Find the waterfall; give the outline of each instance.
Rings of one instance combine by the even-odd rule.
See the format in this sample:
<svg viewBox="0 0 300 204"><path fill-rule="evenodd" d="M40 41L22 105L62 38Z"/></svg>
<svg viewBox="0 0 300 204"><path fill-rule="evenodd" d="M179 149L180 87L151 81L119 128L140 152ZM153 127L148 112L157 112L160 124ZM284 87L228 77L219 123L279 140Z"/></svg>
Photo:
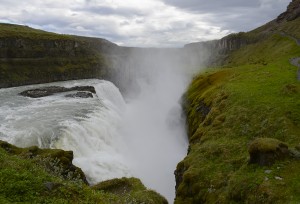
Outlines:
<svg viewBox="0 0 300 204"><path fill-rule="evenodd" d="M139 86L139 93L126 98L126 102L116 86L110 82L102 80L82 80L18 87L0 90L0 100L1 104L0 111L0 139L7 141L21 147L26 147L35 145L44 148L56 148L74 151L73 163L81 168L85 173L89 182L93 184L107 179L132 176L140 178L146 186L157 191L166 197L172 202L175 195L175 179L173 173L178 162L185 156L187 145L184 126L184 121L181 114L180 97L185 88L178 77L178 82L166 78L171 73L165 73L153 80L152 78L146 81L140 79ZM62 93L40 98L29 98L18 95L21 91L48 86L57 86L70 87L90 85L95 87L96 93L93 98L68 98Z"/></svg>

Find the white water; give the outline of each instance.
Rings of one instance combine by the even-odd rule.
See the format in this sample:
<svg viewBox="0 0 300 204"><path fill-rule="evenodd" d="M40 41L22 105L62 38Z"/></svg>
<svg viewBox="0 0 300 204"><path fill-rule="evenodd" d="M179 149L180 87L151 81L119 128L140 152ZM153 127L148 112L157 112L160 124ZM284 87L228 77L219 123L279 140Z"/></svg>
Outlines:
<svg viewBox="0 0 300 204"><path fill-rule="evenodd" d="M175 83L171 79L167 83L165 78L157 78L154 83L139 83L141 91L139 94L125 102L118 89L110 82L98 80L86 80L63 82L28 86L5 89L0 89L0 139L7 141L21 147L36 145L43 148L57 148L74 151L74 164L80 167L85 173L89 182L93 184L108 179L124 176L128 177L132 176L140 178L146 186L157 191L166 197L171 203L175 196L175 178L173 173L176 168L176 164L185 156L187 144L179 99L185 88L184 83ZM18 95L21 91L51 85L57 85L67 87L79 85L93 85L97 93L94 98L66 98L64 93L36 99L29 98Z"/></svg>
<svg viewBox="0 0 300 204"><path fill-rule="evenodd" d="M0 89L0 139L7 141L21 147L36 145L43 148L57 148L74 151L74 164L82 168L86 174L89 182L94 183L112 178L132 175L127 165L125 160L119 151L119 147L122 146L122 139L119 131L122 121L122 113L124 112L126 105L118 89L111 83L107 81L93 80L83 80L79 81L64 82L38 85L5 89ZM68 87L79 85L92 85L95 87L97 94L94 98L82 99L84 98L68 98L64 97L65 93L55 95L36 99L24 97L18 95L21 91L50 85L56 85Z"/></svg>

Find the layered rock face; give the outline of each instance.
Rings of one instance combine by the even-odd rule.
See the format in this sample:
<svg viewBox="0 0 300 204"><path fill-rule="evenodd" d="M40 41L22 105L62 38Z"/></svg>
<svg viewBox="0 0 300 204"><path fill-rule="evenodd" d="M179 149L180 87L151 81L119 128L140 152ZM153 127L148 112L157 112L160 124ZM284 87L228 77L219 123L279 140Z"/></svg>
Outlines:
<svg viewBox="0 0 300 204"><path fill-rule="evenodd" d="M246 45L260 41L256 36L255 38L243 32L235 34L231 34L219 40L216 40L204 42L200 42L188 44L184 46L183 52L186 53L185 55L191 66L197 66L201 65L206 67L209 66L217 66L222 64L230 52L238 49Z"/></svg>
<svg viewBox="0 0 300 204"><path fill-rule="evenodd" d="M103 39L63 35L55 34L29 28L25 26L12 25L8 24L0 24L1 29L0 40L0 88L7 87L31 84L78 79L91 78L104 78L108 76L108 63L105 58L105 55L109 55L109 51L117 45Z"/></svg>

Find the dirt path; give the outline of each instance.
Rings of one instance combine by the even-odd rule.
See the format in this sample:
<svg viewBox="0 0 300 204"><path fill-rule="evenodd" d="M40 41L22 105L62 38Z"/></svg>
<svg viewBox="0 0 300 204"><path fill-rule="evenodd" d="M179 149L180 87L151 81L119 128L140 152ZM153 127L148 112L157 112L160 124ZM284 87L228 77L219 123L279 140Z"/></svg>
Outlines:
<svg viewBox="0 0 300 204"><path fill-rule="evenodd" d="M292 64L294 66L298 67L297 76L298 81L300 81L300 57L294 57L296 58L291 58L290 60L290 64ZM284 32L279 33L284 36L288 37L294 40L295 40L295 41L299 47L300 45L300 39L298 39Z"/></svg>

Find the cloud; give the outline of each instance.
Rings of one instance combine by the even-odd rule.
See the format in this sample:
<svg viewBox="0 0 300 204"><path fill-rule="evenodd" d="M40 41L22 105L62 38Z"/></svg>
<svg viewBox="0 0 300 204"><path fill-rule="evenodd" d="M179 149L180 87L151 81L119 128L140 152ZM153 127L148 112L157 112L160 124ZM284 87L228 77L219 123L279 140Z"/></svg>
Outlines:
<svg viewBox="0 0 300 204"><path fill-rule="evenodd" d="M215 0L211 1L201 0L189 0L185 1L179 0L162 0L167 4L172 5L178 7L194 11L209 13L213 12L214 13L234 8L254 8L259 6L261 1L257 0L246 1L244 0Z"/></svg>
<svg viewBox="0 0 300 204"><path fill-rule="evenodd" d="M162 0L167 4L186 11L198 14L207 14L207 21L214 25L219 26L225 29L237 32L240 31L248 31L257 27L275 18L284 11L290 1L291 0L254 0L250 1L246 0L215 0L211 1L199 0L190 0L186 1L178 0Z"/></svg>
<svg viewBox="0 0 300 204"><path fill-rule="evenodd" d="M21 24L25 24L33 27L55 32L68 34L83 35L104 38L121 45L132 46L178 47L187 43L220 38L232 32L245 31L256 27L274 18L283 11L288 4L289 0L255 0L251 1L241 0L216 0L212 1L196 0L125 0L63 0L46 0L42 1L36 0L27 1L7 0L0 0L1 5L0 12L0 21Z"/></svg>

